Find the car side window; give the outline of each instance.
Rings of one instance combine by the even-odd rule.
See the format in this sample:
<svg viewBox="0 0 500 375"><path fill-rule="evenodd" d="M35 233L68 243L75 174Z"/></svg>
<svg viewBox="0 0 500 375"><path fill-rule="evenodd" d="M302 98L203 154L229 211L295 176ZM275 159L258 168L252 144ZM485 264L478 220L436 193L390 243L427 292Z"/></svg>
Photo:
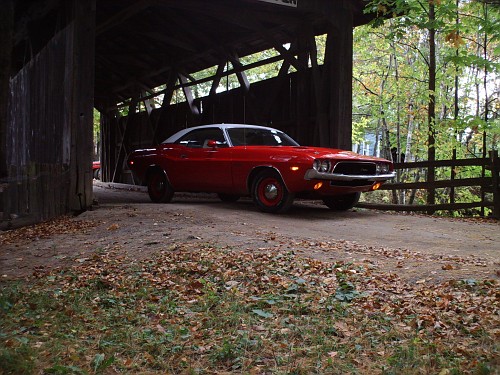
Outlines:
<svg viewBox="0 0 500 375"><path fill-rule="evenodd" d="M212 140L217 142L217 147L226 147L228 146L223 133L221 129L217 128L206 128L204 129L197 129L190 132L185 135L179 139L176 143L183 145L187 147L198 148L208 148L208 141Z"/></svg>

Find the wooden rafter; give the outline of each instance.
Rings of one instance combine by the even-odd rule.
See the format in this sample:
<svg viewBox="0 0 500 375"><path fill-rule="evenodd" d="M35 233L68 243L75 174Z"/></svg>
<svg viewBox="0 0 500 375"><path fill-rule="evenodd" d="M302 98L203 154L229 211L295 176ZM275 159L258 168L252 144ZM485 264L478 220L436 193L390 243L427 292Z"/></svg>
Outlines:
<svg viewBox="0 0 500 375"><path fill-rule="evenodd" d="M129 19L134 16L138 14L145 9L158 4L160 0L141 0L133 3L128 7L122 10L118 13L114 15L96 27L96 34L97 36L117 26L122 24Z"/></svg>
<svg viewBox="0 0 500 375"><path fill-rule="evenodd" d="M199 115L199 110L194 104L194 99L191 88L190 87L187 83L188 83L188 79L184 74L178 73L180 83L187 102L191 111L192 115L197 116Z"/></svg>
<svg viewBox="0 0 500 375"><path fill-rule="evenodd" d="M252 69L261 66L273 63L284 59L281 55L278 55L246 65L240 65L224 71L227 60L222 61L218 66L216 74L213 76L207 77L200 79L195 79L184 73L188 79L183 85L172 83L173 87L169 88L169 84L164 90L157 91L143 98L144 99L148 99L160 95L170 93L177 89L181 88L182 86L187 87L196 85L212 81L212 86L210 91L210 95L214 94L222 78L234 74L238 74L238 72ZM119 108L123 108L129 106L132 99L128 98L128 99L123 98L123 103L113 107L109 107L108 110ZM282 66L286 66L286 74L290 65L284 62Z"/></svg>

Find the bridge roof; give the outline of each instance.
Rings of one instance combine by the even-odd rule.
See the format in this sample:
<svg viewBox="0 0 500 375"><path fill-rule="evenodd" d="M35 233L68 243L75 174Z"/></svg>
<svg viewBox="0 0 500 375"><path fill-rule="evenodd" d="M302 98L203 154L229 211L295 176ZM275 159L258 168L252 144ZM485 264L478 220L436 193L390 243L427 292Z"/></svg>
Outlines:
<svg viewBox="0 0 500 375"><path fill-rule="evenodd" d="M132 97L140 90L147 90L166 83L171 72L193 73L229 60L289 43L297 39L305 27L312 29L315 35L325 33L330 25L334 26L338 20L334 19L340 10L346 10L352 14L354 27L365 23L371 18L363 12L367 0L153 0L96 0L95 79L95 102L97 107L117 103ZM15 4L15 38L13 60L14 71L19 70L27 61L26 55L37 53L57 31L64 27L70 1L64 0L17 0Z"/></svg>

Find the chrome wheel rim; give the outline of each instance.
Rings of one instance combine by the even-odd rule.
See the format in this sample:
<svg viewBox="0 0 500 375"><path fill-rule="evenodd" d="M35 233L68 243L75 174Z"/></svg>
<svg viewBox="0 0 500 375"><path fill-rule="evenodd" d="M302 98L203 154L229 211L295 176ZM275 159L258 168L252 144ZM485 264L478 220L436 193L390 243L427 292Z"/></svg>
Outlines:
<svg viewBox="0 0 500 375"><path fill-rule="evenodd" d="M278 187L274 184L267 184L265 187L264 191L264 195L267 200L271 201L276 199L279 193L279 191Z"/></svg>

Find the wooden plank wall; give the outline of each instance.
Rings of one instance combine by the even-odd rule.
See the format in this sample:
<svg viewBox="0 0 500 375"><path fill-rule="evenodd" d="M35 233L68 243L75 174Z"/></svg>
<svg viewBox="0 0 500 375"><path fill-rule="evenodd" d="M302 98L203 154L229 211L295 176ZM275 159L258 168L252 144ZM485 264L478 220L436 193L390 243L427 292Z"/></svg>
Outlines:
<svg viewBox="0 0 500 375"><path fill-rule="evenodd" d="M26 219L43 220L68 211L69 167L70 162L68 146L63 144L63 139L68 136L70 124L67 117L67 112L60 109L65 108L64 93L67 89L64 84L65 60L59 57L67 54L66 36L72 33L71 27L62 33L56 36L46 48L11 80L11 88L10 109L7 134L7 161L10 181L7 193L9 197L4 211L14 219L21 218Z"/></svg>
<svg viewBox="0 0 500 375"><path fill-rule="evenodd" d="M89 10L93 0L73 4L75 21L55 36L46 47L15 76L11 79L7 134L7 152L8 184L4 192L4 200L2 228L42 221L51 218L87 208L92 204L92 176L91 172L92 152L92 111L93 77L92 73L93 55L93 39L92 32L82 25L89 25L76 16L87 10L77 9L85 3Z"/></svg>

